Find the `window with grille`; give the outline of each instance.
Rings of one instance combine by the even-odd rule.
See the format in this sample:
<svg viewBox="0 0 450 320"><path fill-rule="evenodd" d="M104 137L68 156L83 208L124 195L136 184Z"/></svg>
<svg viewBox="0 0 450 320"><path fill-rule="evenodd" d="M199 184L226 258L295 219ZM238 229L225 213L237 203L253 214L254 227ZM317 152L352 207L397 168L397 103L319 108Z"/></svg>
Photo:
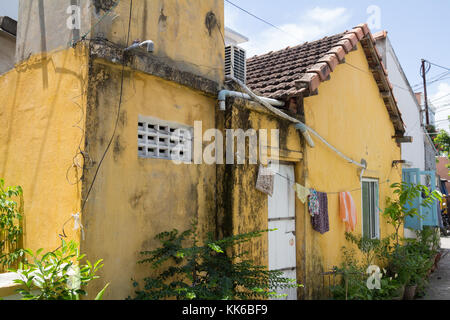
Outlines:
<svg viewBox="0 0 450 320"><path fill-rule="evenodd" d="M193 131L192 127L185 126L180 124L172 123L149 117L139 116L138 125L138 156L141 158L151 158L173 160L184 162L192 162L192 135Z"/></svg>
<svg viewBox="0 0 450 320"><path fill-rule="evenodd" d="M362 184L362 213L363 237L366 237L372 239L380 238L379 225L379 189L378 180L368 179L363 179Z"/></svg>

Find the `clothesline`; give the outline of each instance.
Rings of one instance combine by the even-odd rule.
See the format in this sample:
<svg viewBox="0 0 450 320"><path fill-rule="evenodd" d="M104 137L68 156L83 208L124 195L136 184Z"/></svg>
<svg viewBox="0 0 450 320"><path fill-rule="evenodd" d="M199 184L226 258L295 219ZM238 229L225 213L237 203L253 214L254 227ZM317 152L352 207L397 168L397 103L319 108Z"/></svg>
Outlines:
<svg viewBox="0 0 450 320"><path fill-rule="evenodd" d="M362 187L348 191L332 192L324 192L322 193L326 193L330 195L338 195L342 192L349 192L353 193L354 192L361 191L362 189ZM288 178L290 177L287 177L277 172L275 172L273 173L283 178L294 185L296 182L294 181L290 181L292 180ZM379 185L380 185L391 182L390 181L390 179L388 179L384 181L379 183ZM320 192L322 191L316 190Z"/></svg>

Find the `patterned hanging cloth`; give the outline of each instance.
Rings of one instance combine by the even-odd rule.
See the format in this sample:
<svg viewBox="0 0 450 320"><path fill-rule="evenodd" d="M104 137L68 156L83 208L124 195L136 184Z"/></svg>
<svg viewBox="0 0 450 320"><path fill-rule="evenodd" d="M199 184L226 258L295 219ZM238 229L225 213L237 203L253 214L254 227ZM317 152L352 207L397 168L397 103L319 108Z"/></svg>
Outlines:
<svg viewBox="0 0 450 320"><path fill-rule="evenodd" d="M329 226L328 207L328 197L326 193L319 192L315 191L317 196L318 208L318 213L317 213L312 216L311 217L311 221L313 229L318 232L322 234L326 233L330 230Z"/></svg>
<svg viewBox="0 0 450 320"><path fill-rule="evenodd" d="M308 209L311 216L314 217L314 216L319 214L319 201L317 191L313 189L310 189L310 194L308 197Z"/></svg>

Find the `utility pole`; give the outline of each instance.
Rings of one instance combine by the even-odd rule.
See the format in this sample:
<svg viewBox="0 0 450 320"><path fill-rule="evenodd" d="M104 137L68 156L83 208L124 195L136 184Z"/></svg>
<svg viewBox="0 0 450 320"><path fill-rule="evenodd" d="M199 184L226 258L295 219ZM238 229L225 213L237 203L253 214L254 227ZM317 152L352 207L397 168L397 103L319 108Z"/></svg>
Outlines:
<svg viewBox="0 0 450 320"><path fill-rule="evenodd" d="M424 92L425 106L426 120L426 124L428 127L430 123L429 118L429 112L428 101L427 90L426 73L425 60L423 59L421 60L422 64L422 72L424 87Z"/></svg>

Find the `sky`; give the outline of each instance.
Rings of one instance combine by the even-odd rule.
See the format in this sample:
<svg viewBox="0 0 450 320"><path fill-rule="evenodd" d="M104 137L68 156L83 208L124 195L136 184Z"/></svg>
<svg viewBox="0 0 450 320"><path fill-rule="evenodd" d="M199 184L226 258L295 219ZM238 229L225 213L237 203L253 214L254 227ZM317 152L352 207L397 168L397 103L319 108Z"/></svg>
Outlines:
<svg viewBox="0 0 450 320"><path fill-rule="evenodd" d="M422 58L449 69L447 70L432 66L427 75L430 81L450 69L450 0L373 0L369 1L365 0L279 0L275 1L263 0L230 0L231 2L274 25L285 32L270 26L247 14L225 1L225 25L244 35L251 40L243 46L250 56L280 49L342 32L362 23L368 23L373 33L386 29L391 42L411 85L415 91L422 91L422 79L419 72ZM450 71L444 79L428 85L429 98L437 108L436 119L438 127L449 131L450 99Z"/></svg>
<svg viewBox="0 0 450 320"><path fill-rule="evenodd" d="M265 20L283 31L270 26L240 10L225 1L225 25L244 35L251 40L243 46L250 56L284 48L345 31L361 23L369 23L372 33L386 29L391 42L410 83L416 91L422 91L422 79L419 72L422 58L441 66L450 69L450 0L442 0L332 0L229 0L240 7ZM441 79L438 78L447 70L432 65L427 75L430 80L440 79L428 86L429 99L437 109L436 118L438 128L450 131L448 117L450 113L450 73ZM5 15L17 19L18 13L18 0L0 0L0 16Z"/></svg>

